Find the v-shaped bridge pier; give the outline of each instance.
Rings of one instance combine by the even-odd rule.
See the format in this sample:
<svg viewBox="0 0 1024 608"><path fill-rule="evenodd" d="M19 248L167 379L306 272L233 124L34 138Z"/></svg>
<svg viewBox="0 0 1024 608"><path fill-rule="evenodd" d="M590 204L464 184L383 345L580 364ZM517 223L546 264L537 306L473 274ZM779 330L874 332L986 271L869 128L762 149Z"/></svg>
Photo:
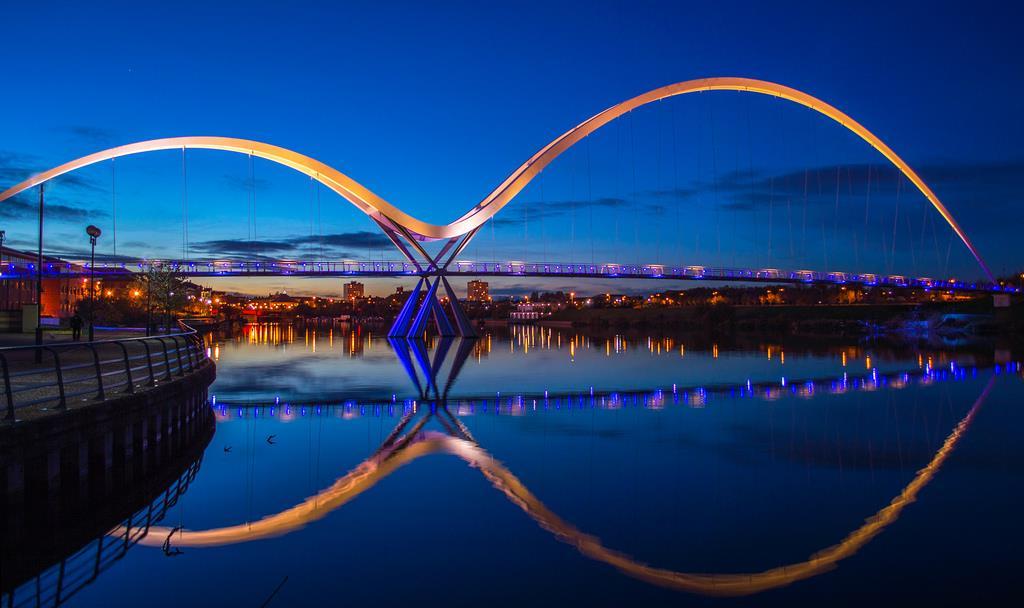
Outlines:
<svg viewBox="0 0 1024 608"><path fill-rule="evenodd" d="M445 337L476 337L476 333L446 276L451 263L479 230L475 229L462 236L449 239L436 255L431 256L406 229L396 224L394 228L383 222L377 221L381 228L396 247L420 272L420 278L406 301L388 333L390 338L415 338L423 335L432 320L438 335ZM438 293L443 288L452 319L447 314ZM411 246L420 259L403 243L403 239Z"/></svg>

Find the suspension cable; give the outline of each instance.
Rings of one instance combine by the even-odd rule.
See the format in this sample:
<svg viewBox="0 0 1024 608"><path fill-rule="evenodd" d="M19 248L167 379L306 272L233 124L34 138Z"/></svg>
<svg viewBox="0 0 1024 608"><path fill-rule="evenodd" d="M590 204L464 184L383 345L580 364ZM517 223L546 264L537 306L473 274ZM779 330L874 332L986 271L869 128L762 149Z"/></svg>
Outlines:
<svg viewBox="0 0 1024 608"><path fill-rule="evenodd" d="M251 153L249 156L249 164L250 174L249 178L250 186L250 233L249 237L250 241L256 241L256 182L254 164L254 158Z"/></svg>
<svg viewBox="0 0 1024 608"><path fill-rule="evenodd" d="M695 148L696 179L697 183L703 186L704 181L703 152L704 147L703 126L704 122L697 125L701 130L698 143ZM701 230L692 228L692 222L690 227L694 237L694 261L700 260L700 244ZM706 195L702 187L700 193L701 203L706 202Z"/></svg>
<svg viewBox="0 0 1024 608"><path fill-rule="evenodd" d="M892 240L891 244L890 265L890 273L895 267L895 254L896 248L897 232L899 213L900 196L902 188L902 174L897 175L896 193Z"/></svg>
<svg viewBox="0 0 1024 608"><path fill-rule="evenodd" d="M636 148L636 144L635 125L636 119L632 112L630 114L630 137L632 180L632 202L635 206L638 198L637 193ZM634 219L633 223L634 229L634 250L635 260L639 262L639 219L638 214L634 212Z"/></svg>
<svg viewBox="0 0 1024 608"><path fill-rule="evenodd" d="M721 264L721 210L719 202L718 187L718 182L717 159L713 104L709 100L706 104L708 109L709 125L711 136L711 150L713 190L713 200L715 209L716 237L716 261Z"/></svg>
<svg viewBox="0 0 1024 608"><path fill-rule="evenodd" d="M660 191L663 189L662 150L662 135L664 131L663 125L664 121L664 111L658 111L658 106L662 105L665 100L660 100L654 111L658 114L657 118L662 121L662 128L656 128L655 135L655 144L656 152L655 156L656 178L655 191ZM655 206L651 210L656 220L651 224L655 232L655 262L659 263L663 261L661 253L661 222L657 221L657 216L660 214L659 209Z"/></svg>
<svg viewBox="0 0 1024 608"><path fill-rule="evenodd" d="M747 156L747 170L748 179L753 180L754 173L753 168L753 147L751 131L750 107L752 100L750 96L747 96L744 101L744 108L746 132ZM771 256L771 226L770 222L771 214L769 210L769 234L768 238L769 266L771 266L770 262ZM773 183L769 185L773 195ZM755 206L755 218L757 214ZM776 122L776 129L778 128Z"/></svg>
<svg viewBox="0 0 1024 608"><path fill-rule="evenodd" d="M738 222L739 218L736 209L731 209L728 214L728 218L730 221L730 228L729 242L732 245L728 247L732 259L730 263L733 267L737 266L738 241L737 237L738 229ZM734 175L740 176L740 147L738 137L733 148L734 152L733 157L733 167Z"/></svg>
<svg viewBox="0 0 1024 608"><path fill-rule="evenodd" d="M828 244L825 217L823 214L820 218L821 230L821 241L823 258L823 262L826 269L829 267L828 256ZM820 166L815 168L815 173L817 189L817 200L821 200L823 196L821 170ZM812 128L813 150L813 158L817 159L820 158L818 152L817 121L813 130Z"/></svg>
<svg viewBox="0 0 1024 608"><path fill-rule="evenodd" d="M321 196L322 188L319 180L317 180L316 187L317 222L317 237L319 248L319 261L323 262L323 232L322 217Z"/></svg>
<svg viewBox="0 0 1024 608"><path fill-rule="evenodd" d="M247 194L247 240L252 241L252 225L253 221L252 214L253 202L252 204L253 192L253 172L252 168L253 158L251 152L248 156L248 160L249 176L247 180L248 191Z"/></svg>
<svg viewBox="0 0 1024 608"><path fill-rule="evenodd" d="M853 172L857 169L848 167L847 170L847 196L852 205L856 198L853 185L854 179ZM855 267L860 268L861 266L859 258L860 244L859 234L851 227L851 238L853 245L855 260Z"/></svg>
<svg viewBox="0 0 1024 608"><path fill-rule="evenodd" d="M796 257L795 248L795 237L793 225L793 217L792 204L793 192L791 181L797 179L791 171L786 171L783 177L783 190L786 194L786 203L787 231L789 247L789 259L793 261ZM796 154L795 151L795 144L791 138L785 138L784 141L789 145L782 148L780 154L786 163L792 160ZM779 103L779 108L776 128L778 132L785 133L786 130L784 126L782 105Z"/></svg>
<svg viewBox="0 0 1024 608"><path fill-rule="evenodd" d="M578 150L574 147L570 152L568 158L570 177L570 193L569 198L571 226L570 227L570 250L569 259L570 263L575 263L576 223L576 167L578 156Z"/></svg>
<svg viewBox="0 0 1024 608"><path fill-rule="evenodd" d="M528 212L528 201L524 199L523 206L523 235L522 254L521 258L524 262L528 256L527 244L528 242L528 223L529 219Z"/></svg>
<svg viewBox="0 0 1024 608"><path fill-rule="evenodd" d="M186 153L186 149L183 145L182 150L181 164L182 170L182 186L181 190L182 200L182 215L183 219L182 228L183 245L182 250L182 260L188 260L188 253L189 249L188 244L189 239L188 230L188 197L187 176Z"/></svg>
<svg viewBox="0 0 1024 608"><path fill-rule="evenodd" d="M770 174L769 179L769 199L768 222L767 256L768 263L768 267L772 267L772 244L773 246L772 237L774 202L774 186L775 176Z"/></svg>
<svg viewBox="0 0 1024 608"><path fill-rule="evenodd" d="M932 213L928 213L927 207L925 211L931 225L932 231L933 241L935 249L937 266L942 266L942 257L937 230L936 222ZM948 276L946 269L943 269L942 276Z"/></svg>
<svg viewBox="0 0 1024 608"><path fill-rule="evenodd" d="M867 169L865 201L864 224L864 236L863 234L864 249L867 256L870 246L869 237L871 232L869 222L869 211L871 196L873 174L872 173L873 165L868 162Z"/></svg>
<svg viewBox="0 0 1024 608"><path fill-rule="evenodd" d="M309 210L309 240L307 248L307 255L311 258L315 257L316 244L315 233L315 217L316 181L311 175L310 177Z"/></svg>
<svg viewBox="0 0 1024 608"><path fill-rule="evenodd" d="M592 177L591 150L591 145L589 136L585 143L587 170L588 203L589 211L589 226L591 249L591 265L596 263L595 259L594 226L594 207Z"/></svg>
<svg viewBox="0 0 1024 608"><path fill-rule="evenodd" d="M615 125L615 139L614 190L615 194L623 200L625 199L622 183L622 142L626 123ZM620 237L619 222L619 205L612 207L614 230L613 235L612 250L613 254L618 254L619 250L618 246Z"/></svg>
<svg viewBox="0 0 1024 608"><path fill-rule="evenodd" d="M544 187L545 176L542 171L538 176L538 181L540 200L540 206L542 210L546 207L546 201ZM547 262L547 244L543 221L543 213L540 214L542 254L543 261Z"/></svg>
<svg viewBox="0 0 1024 608"><path fill-rule="evenodd" d="M801 231L801 257L806 259L807 249L807 218L808 204L809 182L809 168L805 166L804 183L803 191Z"/></svg>
<svg viewBox="0 0 1024 608"><path fill-rule="evenodd" d="M675 263L681 263L683 258L682 248L681 229L681 199L679 185L677 131L677 103L670 103L673 159L672 174L673 172L673 192L669 200L674 201L676 225L675 236L675 240L677 246Z"/></svg>
<svg viewBox="0 0 1024 608"><path fill-rule="evenodd" d="M910 266L914 273L914 274L919 276L919 270L915 248L912 222L910 213L906 213L904 217L908 235L907 239L911 258L911 264Z"/></svg>
<svg viewBox="0 0 1024 608"><path fill-rule="evenodd" d="M851 206L854 200L855 202L854 181L854 173L856 170L856 165L846 167L846 182L847 186L846 193L847 199L851 201ZM858 238L856 231L852 231L851 238L853 243L856 260L855 266L860 267L859 260L859 253Z"/></svg>
<svg viewBox="0 0 1024 608"><path fill-rule="evenodd" d="M836 168L835 185L835 191L833 215L833 243L839 243L839 222L838 218L839 214L840 194L841 170L843 165L837 164Z"/></svg>
<svg viewBox="0 0 1024 608"><path fill-rule="evenodd" d="M949 235L947 245L947 249L943 272L943 276L949 276L949 263L951 254L952 246L954 239L955 234L953 230L949 230Z"/></svg>
<svg viewBox="0 0 1024 608"><path fill-rule="evenodd" d="M116 158L111 158L111 195L112 217L112 235L113 253L116 259L117 253L117 225L116 188Z"/></svg>

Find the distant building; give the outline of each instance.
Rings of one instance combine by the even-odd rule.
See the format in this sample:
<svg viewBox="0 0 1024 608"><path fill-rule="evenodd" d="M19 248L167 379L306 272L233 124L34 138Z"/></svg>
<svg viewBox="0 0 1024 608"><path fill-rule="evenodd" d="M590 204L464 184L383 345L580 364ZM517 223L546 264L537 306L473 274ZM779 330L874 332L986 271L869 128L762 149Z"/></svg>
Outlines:
<svg viewBox="0 0 1024 608"><path fill-rule="evenodd" d="M238 294L225 293L220 296L220 303L226 306L237 307L243 307L249 302L250 297Z"/></svg>
<svg viewBox="0 0 1024 608"><path fill-rule="evenodd" d="M357 281L352 281L343 285L343 296L345 300L353 301L364 298L364 284Z"/></svg>
<svg viewBox="0 0 1024 608"><path fill-rule="evenodd" d="M489 283L484 281L476 280L470 280L467 285L467 299L472 302L490 302L491 298L489 294Z"/></svg>
<svg viewBox="0 0 1024 608"><path fill-rule="evenodd" d="M404 304L407 298L407 294L405 291L403 286L397 286L395 292L385 298L388 304L392 306L400 306Z"/></svg>
<svg viewBox="0 0 1024 608"><path fill-rule="evenodd" d="M273 313L288 312L292 311L302 302L301 298L288 295L287 293L279 292L263 298L252 298L248 300L244 314L250 314L261 315L269 313Z"/></svg>
<svg viewBox="0 0 1024 608"><path fill-rule="evenodd" d="M45 317L62 318L71 317L75 312L78 302L89 297L89 284L81 266L56 257L44 256L43 261L46 267L42 285L41 315ZM36 280L33 274L37 258L36 254L3 247L0 251L0 311L19 312L24 305L36 303ZM94 288L97 298L112 297L115 292L126 288L133 278L131 272L106 270L96 275Z"/></svg>
<svg viewBox="0 0 1024 608"><path fill-rule="evenodd" d="M524 302L516 305L515 310L509 312L509 321L514 323L531 321L540 319L551 315L553 311L560 308L558 305L546 302Z"/></svg>

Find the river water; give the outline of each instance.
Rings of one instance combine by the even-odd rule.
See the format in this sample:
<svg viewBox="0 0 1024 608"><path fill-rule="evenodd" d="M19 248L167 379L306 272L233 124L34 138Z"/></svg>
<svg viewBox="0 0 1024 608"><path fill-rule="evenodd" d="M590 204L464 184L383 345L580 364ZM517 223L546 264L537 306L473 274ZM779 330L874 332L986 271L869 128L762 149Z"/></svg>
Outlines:
<svg viewBox="0 0 1024 608"><path fill-rule="evenodd" d="M219 374L210 391L217 429L186 492L141 542L67 601L71 606L550 605L735 605L964 603L998 599L1016 589L1024 463L1021 367L1011 353L988 348L964 351L849 343L577 333L536 327L504 329L474 341L391 342L367 328L302 329L266 323L208 341Z"/></svg>

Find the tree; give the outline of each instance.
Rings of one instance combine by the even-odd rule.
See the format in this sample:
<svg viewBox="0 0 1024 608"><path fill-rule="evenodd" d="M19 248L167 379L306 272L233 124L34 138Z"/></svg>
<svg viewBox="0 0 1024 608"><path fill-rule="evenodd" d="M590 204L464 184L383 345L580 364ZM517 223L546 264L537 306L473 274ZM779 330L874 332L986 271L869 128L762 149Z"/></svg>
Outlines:
<svg viewBox="0 0 1024 608"><path fill-rule="evenodd" d="M173 269L160 267L150 267L145 274L139 274L131 288L132 292L137 291L145 298L147 313L147 334L152 326L152 317L154 312L165 315L166 327L170 328L173 316L184 308L187 302L184 279L182 273Z"/></svg>

